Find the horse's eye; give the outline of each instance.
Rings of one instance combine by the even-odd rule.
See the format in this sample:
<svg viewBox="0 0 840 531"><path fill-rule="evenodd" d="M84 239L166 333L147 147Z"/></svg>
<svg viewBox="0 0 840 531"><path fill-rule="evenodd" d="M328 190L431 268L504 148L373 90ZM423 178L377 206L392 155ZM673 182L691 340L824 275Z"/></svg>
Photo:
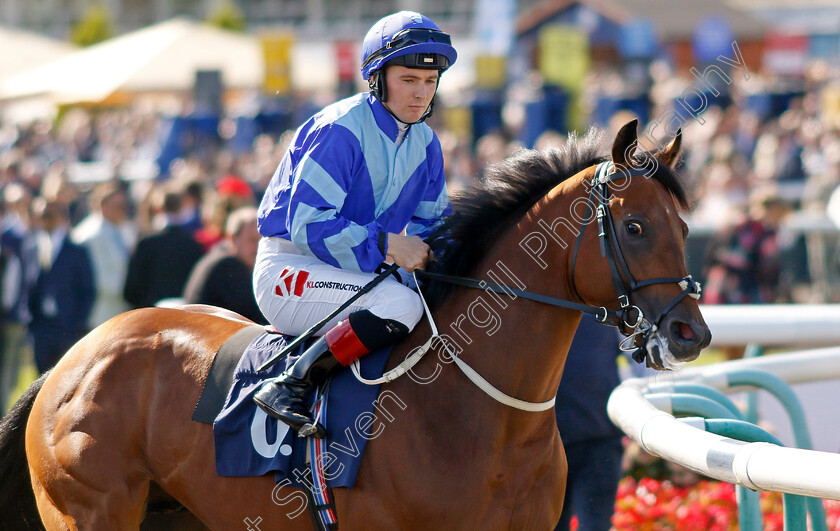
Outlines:
<svg viewBox="0 0 840 531"><path fill-rule="evenodd" d="M631 235L636 236L642 235L644 231L642 226L640 222L635 221L631 221L626 223L626 228L627 232Z"/></svg>

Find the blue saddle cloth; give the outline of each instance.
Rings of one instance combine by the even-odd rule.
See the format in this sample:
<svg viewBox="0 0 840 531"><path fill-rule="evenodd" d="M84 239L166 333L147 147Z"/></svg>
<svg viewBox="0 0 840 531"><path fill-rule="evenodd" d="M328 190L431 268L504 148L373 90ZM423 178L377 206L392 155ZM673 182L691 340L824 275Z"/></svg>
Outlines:
<svg viewBox="0 0 840 531"><path fill-rule="evenodd" d="M213 425L216 454L216 469L219 476L260 476L274 471L278 483L288 477L293 485L306 486L305 439L299 436L285 424L267 415L252 400L253 395L267 378L278 376L303 352L302 347L264 372L257 372L258 367L294 338L274 333L266 333L259 336L250 343L235 369L232 386L222 408ZM375 421L374 409L380 387L361 384L349 368L336 371L324 390L326 394L321 398L323 413L321 421L328 431L325 448L329 451L327 483L330 487L352 487L354 482L371 429L382 425ZM381 377L391 349L387 348L367 355L361 361L361 375L371 379Z"/></svg>

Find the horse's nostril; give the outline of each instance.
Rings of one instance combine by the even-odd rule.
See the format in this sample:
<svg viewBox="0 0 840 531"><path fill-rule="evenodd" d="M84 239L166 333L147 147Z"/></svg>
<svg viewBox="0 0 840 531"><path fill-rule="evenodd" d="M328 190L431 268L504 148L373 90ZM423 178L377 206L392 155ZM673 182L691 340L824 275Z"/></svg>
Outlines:
<svg viewBox="0 0 840 531"><path fill-rule="evenodd" d="M688 323L675 323L676 325L674 328L676 333L675 335L680 339L684 341L692 341L694 338L694 331Z"/></svg>

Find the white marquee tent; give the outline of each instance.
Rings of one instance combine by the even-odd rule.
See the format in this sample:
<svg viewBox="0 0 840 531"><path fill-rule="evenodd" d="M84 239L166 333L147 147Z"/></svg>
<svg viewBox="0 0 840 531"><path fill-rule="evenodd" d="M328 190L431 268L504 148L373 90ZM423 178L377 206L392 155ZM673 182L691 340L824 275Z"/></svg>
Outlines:
<svg viewBox="0 0 840 531"><path fill-rule="evenodd" d="M196 70L220 70L225 89L259 89L264 82L265 68L263 52L258 36L231 32L181 18L176 18L111 39L90 47L73 51L46 64L39 65L14 75L0 75L0 112L8 119L26 121L35 116L54 116L57 106L72 104L126 103L136 96L147 94L188 94L194 86ZM291 52L291 84L295 91L326 95L338 86L336 56L332 41L322 40L315 42L295 42ZM460 55L458 63L446 75L446 81L441 84L441 94L455 94L471 84L473 50L471 41L463 41L457 45ZM364 82L359 78L359 89L364 89ZM16 42L12 47L2 49L20 49Z"/></svg>
<svg viewBox="0 0 840 531"><path fill-rule="evenodd" d="M121 36L75 52L50 63L24 72L0 82L0 100L23 98L44 97L57 104L102 102L121 93L133 93L190 90L194 84L196 70L221 70L224 84L229 88L257 87L261 83L264 69L259 44L255 37L237 34L181 19L175 19Z"/></svg>
<svg viewBox="0 0 840 531"><path fill-rule="evenodd" d="M75 47L66 42L45 37L38 34L4 26L0 26L0 50L4 50L0 55L0 80L6 80L27 70L41 66L65 56L73 52Z"/></svg>

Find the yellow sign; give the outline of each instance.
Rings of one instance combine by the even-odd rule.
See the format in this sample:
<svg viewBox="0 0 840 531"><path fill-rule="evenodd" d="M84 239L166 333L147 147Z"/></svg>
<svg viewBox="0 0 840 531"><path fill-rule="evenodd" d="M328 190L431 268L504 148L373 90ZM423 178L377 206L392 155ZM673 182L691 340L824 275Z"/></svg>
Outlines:
<svg viewBox="0 0 840 531"><path fill-rule="evenodd" d="M287 96L291 91L291 53L295 38L290 34L266 34L260 36L260 41L263 52L265 67L264 89L268 95Z"/></svg>
<svg viewBox="0 0 840 531"><path fill-rule="evenodd" d="M476 72L476 87L480 88L495 89L504 87L506 83L506 58L502 56L479 55L475 58Z"/></svg>
<svg viewBox="0 0 840 531"><path fill-rule="evenodd" d="M557 25L547 25L539 31L539 69L544 81L548 84L560 86L574 93L580 92L584 78L588 71L590 62L588 36L584 31L573 26Z"/></svg>
<svg viewBox="0 0 840 531"><path fill-rule="evenodd" d="M822 91L822 104L823 110L822 114L823 122L831 127L836 127L840 126L840 85L836 84L832 84L825 87Z"/></svg>
<svg viewBox="0 0 840 531"><path fill-rule="evenodd" d="M448 107L444 109L443 120L445 125L445 129L455 134L458 139L462 140L471 138L472 132L472 112L468 107L462 106Z"/></svg>

